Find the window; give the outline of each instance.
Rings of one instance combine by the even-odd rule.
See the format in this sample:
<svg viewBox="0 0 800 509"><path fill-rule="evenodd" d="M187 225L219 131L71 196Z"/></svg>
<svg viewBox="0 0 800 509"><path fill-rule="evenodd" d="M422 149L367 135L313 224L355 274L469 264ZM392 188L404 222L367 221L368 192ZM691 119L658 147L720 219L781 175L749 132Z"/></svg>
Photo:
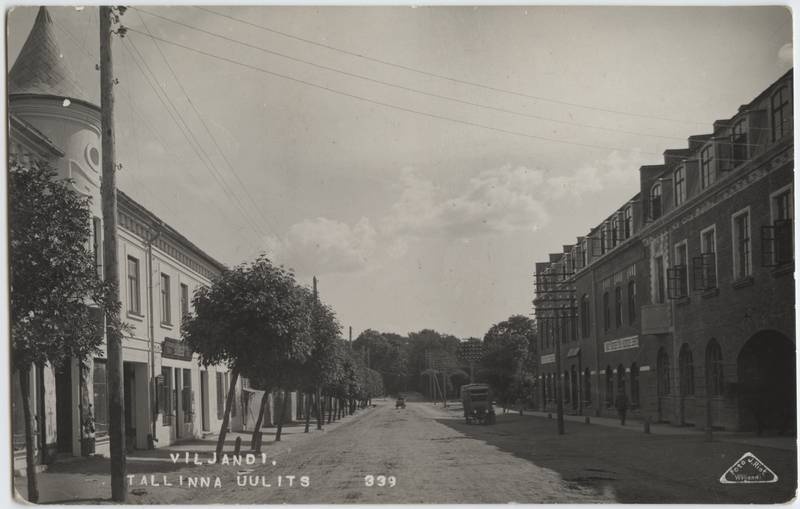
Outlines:
<svg viewBox="0 0 800 509"><path fill-rule="evenodd" d="M656 183L651 189L650 196L650 214L652 221L660 217L662 213L662 207L661 200L662 192L660 183Z"/></svg>
<svg viewBox="0 0 800 509"><path fill-rule="evenodd" d="M616 286L614 290L615 298L615 324L617 328L622 326L623 303L622 302L622 289L620 286Z"/></svg>
<svg viewBox="0 0 800 509"><path fill-rule="evenodd" d="M605 401L606 407L610 408L614 405L613 396L613 370L608 365L605 371Z"/></svg>
<svg viewBox="0 0 800 509"><path fill-rule="evenodd" d="M139 260L131 256L128 256L127 261L128 296L128 311L137 314L141 314L140 289Z"/></svg>
<svg viewBox="0 0 800 509"><path fill-rule="evenodd" d="M630 382L631 406L635 408L639 407L640 403L639 378L639 369L637 363L632 363L630 370Z"/></svg>
<svg viewBox="0 0 800 509"><path fill-rule="evenodd" d="M620 364L617 368L617 394L621 395L626 393L626 389L625 370L624 366Z"/></svg>
<svg viewBox="0 0 800 509"><path fill-rule="evenodd" d="M584 239L581 243L581 266L582 268L587 266L588 261L587 260L588 241Z"/></svg>
<svg viewBox="0 0 800 509"><path fill-rule="evenodd" d="M712 396L722 396L724 380L723 375L723 368L721 347L715 339L711 339L708 344L706 350L706 367L707 395Z"/></svg>
<svg viewBox="0 0 800 509"><path fill-rule="evenodd" d="M688 262L687 255L687 244L685 241L675 245L675 265L669 270L667 275L668 281L668 295L670 299L678 299L688 296L688 271L687 266Z"/></svg>
<svg viewBox="0 0 800 509"><path fill-rule="evenodd" d="M96 437L105 436L108 432L109 417L108 406L107 373L106 366L106 360L102 359L94 359L93 375L92 379L93 389L93 401L95 424Z"/></svg>
<svg viewBox="0 0 800 509"><path fill-rule="evenodd" d="M580 311L581 317L581 331L582 337L587 338L590 336L590 303L588 295L584 294L581 299Z"/></svg>
<svg viewBox="0 0 800 509"><path fill-rule="evenodd" d="M636 306L636 284L635 280L629 280L627 287L628 309L628 314L629 324L635 324L636 320L637 311Z"/></svg>
<svg viewBox="0 0 800 509"><path fill-rule="evenodd" d="M700 164L701 174L701 187L704 189L714 183L716 179L716 173L713 168L714 150L714 145L708 145L701 150Z"/></svg>
<svg viewBox="0 0 800 509"><path fill-rule="evenodd" d="M700 236L701 244L701 255L693 260L694 288L697 290L709 290L717 287L716 243L715 236L715 227L711 227L702 231Z"/></svg>
<svg viewBox="0 0 800 509"><path fill-rule="evenodd" d="M616 245L621 241L621 237L619 224L619 220L617 217L613 217L611 224L611 237L610 242L612 248L617 246Z"/></svg>
<svg viewBox="0 0 800 509"><path fill-rule="evenodd" d="M173 401L173 392L172 367L162 367L161 370L162 382L161 389L160 408L162 415L162 424L166 426L171 426L173 423L173 417L175 409Z"/></svg>
<svg viewBox="0 0 800 509"><path fill-rule="evenodd" d="M611 311L610 310L609 293L607 290L603 295L604 322L604 331L608 331L610 328L611 317L610 315Z"/></svg>
<svg viewBox="0 0 800 509"><path fill-rule="evenodd" d="M93 251L93 257L98 276L103 277L102 258L102 228L101 219L97 217L93 217L92 225L93 229L92 237Z"/></svg>
<svg viewBox="0 0 800 509"><path fill-rule="evenodd" d="M747 160L748 156L747 125L746 120L742 119L733 126L731 138L733 163L734 167Z"/></svg>
<svg viewBox="0 0 800 509"><path fill-rule="evenodd" d="M790 103L790 91L788 87L784 85L779 88L772 96L771 101L772 127L772 140L777 141L781 139L786 135L791 133L790 123L792 118L792 109Z"/></svg>
<svg viewBox="0 0 800 509"><path fill-rule="evenodd" d="M606 253L608 239L607 232L607 228L604 224L601 228L600 247L600 251L601 255Z"/></svg>
<svg viewBox="0 0 800 509"><path fill-rule="evenodd" d="M665 350L660 348L657 357L657 390L659 396L670 395L670 365L669 358Z"/></svg>
<svg viewBox="0 0 800 509"><path fill-rule="evenodd" d="M665 302L665 293L664 270L664 261L663 256L654 257L654 266L653 270L654 274L654 295L653 295L655 303L662 304Z"/></svg>
<svg viewBox="0 0 800 509"><path fill-rule="evenodd" d="M684 343L681 348L679 355L679 381L680 395L683 396L694 395L694 376L692 355L691 350L688 344Z"/></svg>
<svg viewBox="0 0 800 509"><path fill-rule="evenodd" d="M685 168L681 167L673 172L674 199L674 203L676 207L682 204L686 199L686 189L685 172Z"/></svg>
<svg viewBox="0 0 800 509"><path fill-rule="evenodd" d="M793 207L791 189L786 189L772 196L771 208L773 223L773 265L781 265L789 263L793 260Z"/></svg>
<svg viewBox="0 0 800 509"><path fill-rule="evenodd" d="M181 296L181 314L183 321L188 316L189 312L189 290L187 284L180 284Z"/></svg>
<svg viewBox="0 0 800 509"><path fill-rule="evenodd" d="M170 280L170 277L162 272L161 277L161 286L160 290L161 296L161 324L171 324Z"/></svg>
<svg viewBox="0 0 800 509"><path fill-rule="evenodd" d="M194 410L194 401L191 378L191 369L183 369L182 400L182 408L184 416L184 423L192 423Z"/></svg>
<svg viewBox="0 0 800 509"><path fill-rule="evenodd" d="M742 279L751 276L751 246L749 216L749 210L746 210L733 216L733 257L734 279Z"/></svg>
<svg viewBox="0 0 800 509"><path fill-rule="evenodd" d="M633 215L632 206L629 206L624 209L623 214L623 238L626 240L632 236L633 232Z"/></svg>
<svg viewBox="0 0 800 509"><path fill-rule="evenodd" d="M222 420L224 416L225 396L224 382L223 373L217 372L216 375L216 383L217 405L217 419Z"/></svg>

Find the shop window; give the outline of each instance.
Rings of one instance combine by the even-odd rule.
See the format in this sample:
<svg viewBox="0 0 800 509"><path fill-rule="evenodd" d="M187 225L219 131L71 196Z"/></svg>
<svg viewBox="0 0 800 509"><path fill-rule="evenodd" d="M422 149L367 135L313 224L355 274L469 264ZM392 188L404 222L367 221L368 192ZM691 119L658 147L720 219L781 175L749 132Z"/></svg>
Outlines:
<svg viewBox="0 0 800 509"><path fill-rule="evenodd" d="M187 369L183 369L182 402L183 406L182 408L184 416L184 423L193 423L194 407L194 393L192 389L191 374L191 370Z"/></svg>
<svg viewBox="0 0 800 509"><path fill-rule="evenodd" d="M722 353L720 345L715 339L711 339L708 344L706 350L706 369L707 391L708 395L713 396L721 396L723 391L723 386L724 382L723 371Z"/></svg>
<svg viewBox="0 0 800 509"><path fill-rule="evenodd" d="M619 395L627 393L626 392L625 368L621 363L617 368L617 389L616 393Z"/></svg>
<svg viewBox="0 0 800 509"><path fill-rule="evenodd" d="M162 425L169 426L173 425L174 411L175 407L173 401L173 383L172 368L162 366L161 371L161 376L162 380L160 385L159 410L162 415Z"/></svg>

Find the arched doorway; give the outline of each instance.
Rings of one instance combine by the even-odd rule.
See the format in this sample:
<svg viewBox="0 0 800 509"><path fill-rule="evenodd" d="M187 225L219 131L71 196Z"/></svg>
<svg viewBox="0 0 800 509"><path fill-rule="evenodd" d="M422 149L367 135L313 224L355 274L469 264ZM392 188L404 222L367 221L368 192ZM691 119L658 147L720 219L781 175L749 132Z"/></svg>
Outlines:
<svg viewBox="0 0 800 509"><path fill-rule="evenodd" d="M761 331L749 339L741 349L737 359L738 402L739 410L739 429L760 432L767 430L781 432L793 430L796 412L795 405L795 346L785 335L775 331Z"/></svg>

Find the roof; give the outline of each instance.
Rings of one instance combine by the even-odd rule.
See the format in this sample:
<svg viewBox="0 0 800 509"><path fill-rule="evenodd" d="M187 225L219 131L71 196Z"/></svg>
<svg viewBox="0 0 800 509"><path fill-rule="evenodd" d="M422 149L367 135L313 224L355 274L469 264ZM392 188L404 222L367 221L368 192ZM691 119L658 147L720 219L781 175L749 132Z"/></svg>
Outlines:
<svg viewBox="0 0 800 509"><path fill-rule="evenodd" d="M50 95L80 100L93 104L88 95L77 82L69 67L65 61L54 30L54 24L49 12L43 5L39 10L31 30L8 76L8 95L23 94Z"/></svg>
<svg viewBox="0 0 800 509"><path fill-rule="evenodd" d="M11 127L27 138L38 147L56 157L63 157L64 153L58 146L43 133L37 129L32 125L14 114L10 114L9 117Z"/></svg>

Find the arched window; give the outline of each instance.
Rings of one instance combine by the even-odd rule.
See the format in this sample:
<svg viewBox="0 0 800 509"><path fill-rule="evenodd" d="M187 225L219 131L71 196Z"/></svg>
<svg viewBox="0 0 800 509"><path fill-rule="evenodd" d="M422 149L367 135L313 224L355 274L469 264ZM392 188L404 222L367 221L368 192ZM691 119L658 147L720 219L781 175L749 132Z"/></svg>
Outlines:
<svg viewBox="0 0 800 509"><path fill-rule="evenodd" d="M625 394L626 392L625 368L621 363L617 368L617 394Z"/></svg>
<svg viewBox="0 0 800 509"><path fill-rule="evenodd" d="M657 183L652 186L650 193L650 211L651 219L656 219L660 217L662 213L662 206L661 199L662 195L661 184Z"/></svg>
<svg viewBox="0 0 800 509"><path fill-rule="evenodd" d="M585 293L581 298L581 304L580 308L581 318L581 331L582 337L587 338L590 334L590 309L589 296Z"/></svg>
<svg viewBox="0 0 800 509"><path fill-rule="evenodd" d="M709 396L718 396L722 395L724 381L723 374L722 353L720 345L715 339L711 339L708 344L706 350L706 368L707 392Z"/></svg>
<svg viewBox="0 0 800 509"><path fill-rule="evenodd" d="M610 366L607 366L605 373L605 383L606 387L605 392L605 401L606 407L613 407L613 372Z"/></svg>
<svg viewBox="0 0 800 509"><path fill-rule="evenodd" d="M670 365L669 358L664 348L660 348L657 357L657 387L659 396L667 395L670 394Z"/></svg>
<svg viewBox="0 0 800 509"><path fill-rule="evenodd" d="M693 362L691 350L688 344L684 343L681 348L679 354L679 381L680 393L682 396L689 395L694 395L694 381Z"/></svg>
<svg viewBox="0 0 800 509"><path fill-rule="evenodd" d="M591 390L591 383L590 372L589 368L585 368L583 376L583 398L584 406L587 407L591 406L592 401Z"/></svg>
<svg viewBox="0 0 800 509"><path fill-rule="evenodd" d="M637 363L632 363L630 370L630 391L631 407L638 407L640 403L639 388L639 369Z"/></svg>

